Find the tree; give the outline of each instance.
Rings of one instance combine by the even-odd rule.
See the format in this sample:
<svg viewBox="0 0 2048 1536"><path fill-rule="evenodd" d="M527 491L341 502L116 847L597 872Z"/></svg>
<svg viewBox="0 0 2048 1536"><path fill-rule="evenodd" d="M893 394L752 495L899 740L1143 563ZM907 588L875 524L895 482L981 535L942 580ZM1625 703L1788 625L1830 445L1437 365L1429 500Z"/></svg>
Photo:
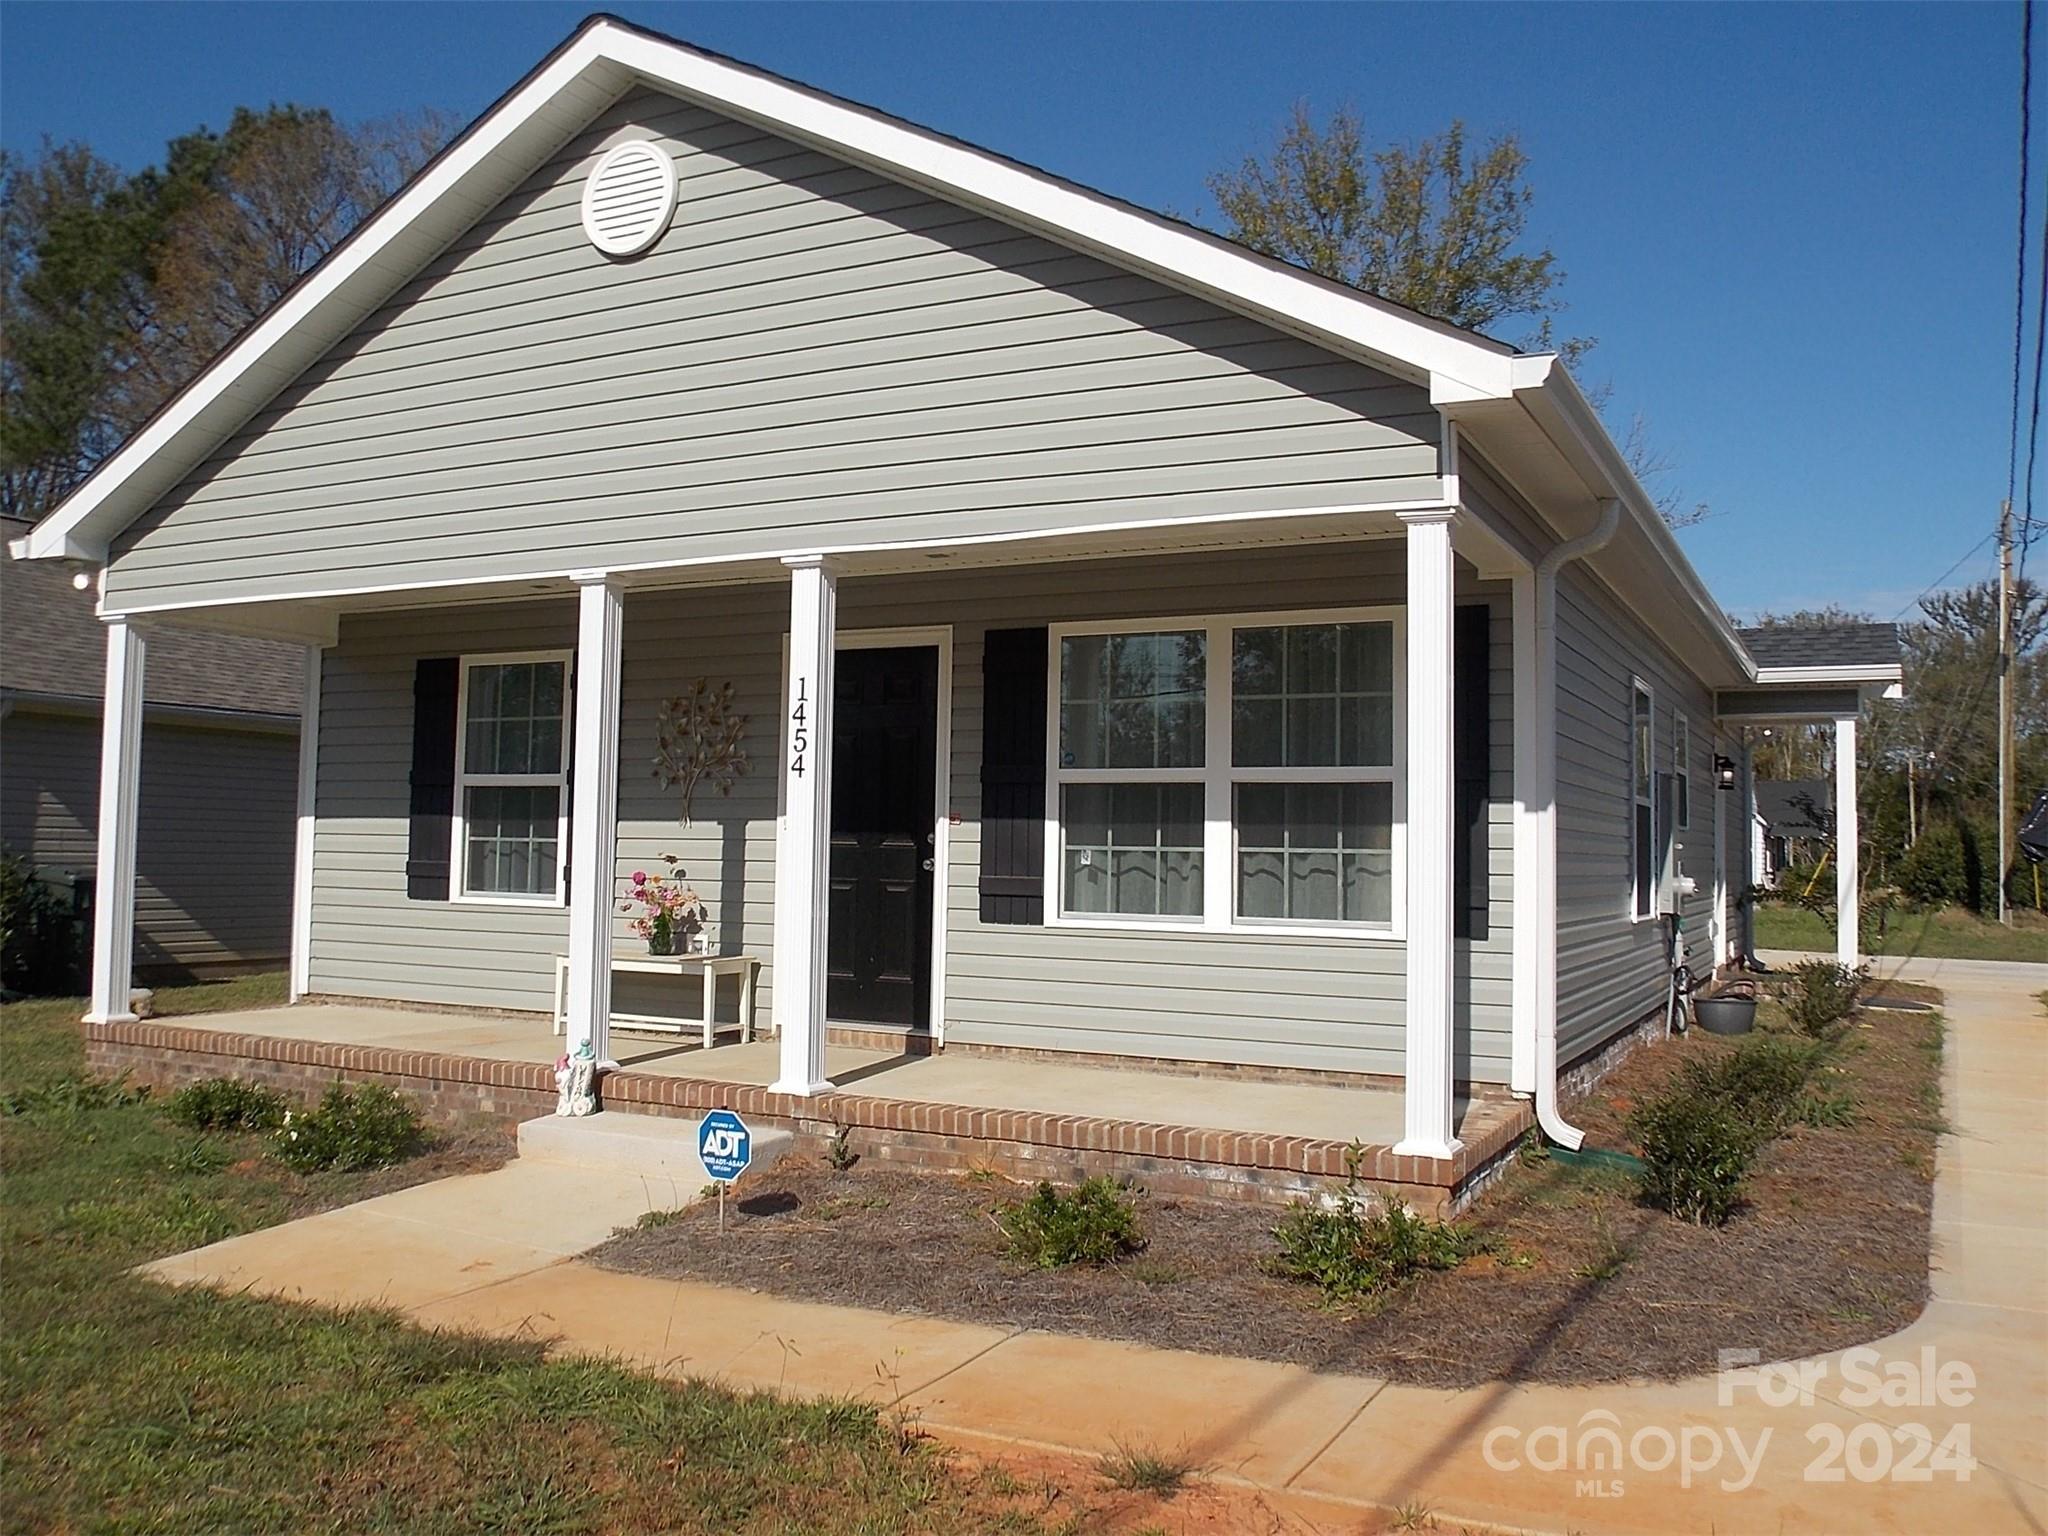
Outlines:
<svg viewBox="0 0 2048 1536"><path fill-rule="evenodd" d="M37 157L0 156L0 497L7 515L36 519L59 501L144 420L350 232L424 160L447 132L439 116L423 114L346 127L323 111L289 106L237 111L225 134L203 129L171 141L163 164L126 177L83 145L45 145Z"/></svg>
<svg viewBox="0 0 2048 1536"><path fill-rule="evenodd" d="M1549 248L1531 254L1522 250L1532 193L1526 182L1527 157L1513 133L1499 137L1470 157L1462 121L1438 135L1369 152L1356 111L1341 108L1321 127L1300 102L1274 148L1267 157L1247 156L1237 170L1217 172L1206 181L1234 239L1262 252L1464 328L1484 331L1514 320L1533 326L1523 341L1536 350L1552 347L1552 318L1565 307L1558 291L1564 276ZM1591 342L1579 339L1561 344L1568 356L1582 352Z"/></svg>
<svg viewBox="0 0 2048 1536"><path fill-rule="evenodd" d="M1566 308L1561 292L1565 275L1552 249L1526 250L1532 191L1527 180L1528 158L1515 134L1503 134L1473 153L1461 120L1440 134L1369 151L1359 114L1346 107L1319 125L1304 102L1296 104L1274 147L1206 180L1232 238L1259 251L1461 327L1491 334L1504 327L1520 327L1516 344L1529 351L1555 350L1574 365L1595 345L1593 338L1554 339L1554 320ZM1674 466L1651 445L1645 419L1638 412L1619 436L1623 456L1671 528L1689 527L1711 515L1708 507L1661 483ZM1608 391L1594 395L1604 408Z"/></svg>

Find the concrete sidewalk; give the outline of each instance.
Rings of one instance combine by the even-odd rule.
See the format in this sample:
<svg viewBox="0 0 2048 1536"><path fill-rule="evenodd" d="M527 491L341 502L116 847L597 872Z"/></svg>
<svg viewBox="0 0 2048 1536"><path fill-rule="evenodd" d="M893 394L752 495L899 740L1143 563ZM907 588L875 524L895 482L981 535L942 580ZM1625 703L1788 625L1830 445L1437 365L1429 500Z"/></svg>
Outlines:
<svg viewBox="0 0 2048 1536"><path fill-rule="evenodd" d="M336 1303L386 1302L427 1325L541 1338L664 1374L795 1393L857 1395L912 1411L927 1428L985 1450L1022 1446L1092 1458L1119 1441L1186 1450L1218 1480L1255 1486L1311 1528L1353 1530L1366 1509L1429 1508L1446 1527L1460 1520L1538 1531L1601 1533L2048 1532L2048 1025L2033 994L2048 988L2048 968L1930 961L1903 972L1947 989L1949 1117L1936 1184L1934 1299L1917 1323L1881 1343L1735 1382L1429 1390L1278 1365L802 1302L699 1283L614 1274L565 1257L680 1194L625 1177L526 1165L424 1186L152 1264L160 1278ZM1810 1395L1774 1407L1803 1372ZM1885 1400L1864 1388L1889 1374L1897 1387Z"/></svg>

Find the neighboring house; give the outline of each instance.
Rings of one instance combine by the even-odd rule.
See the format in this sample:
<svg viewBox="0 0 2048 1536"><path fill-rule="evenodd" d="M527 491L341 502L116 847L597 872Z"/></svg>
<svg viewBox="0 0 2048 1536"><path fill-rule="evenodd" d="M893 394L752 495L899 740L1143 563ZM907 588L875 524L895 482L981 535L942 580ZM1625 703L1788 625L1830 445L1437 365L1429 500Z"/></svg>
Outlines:
<svg viewBox="0 0 2048 1536"><path fill-rule="evenodd" d="M985 151L603 17L541 63L77 491L16 552L102 572L112 653L139 669L130 626L155 619L301 640L318 675L298 869L295 992L544 1012L565 954L569 1031L606 1056L623 882L672 852L708 901L717 944L760 954L787 1095L823 1092L827 1025L933 1044L1402 1083L1406 1156L1452 1158L1460 1092L1526 1093L1561 1140L1556 1083L1664 1006L1675 912L1693 965L1725 961L1745 872L1735 764L1752 721L1827 719L1852 743L1862 690L1897 682L1897 656L1763 666L1700 581L1562 365L1424 317ZM650 777L660 705L731 683L752 769L690 807ZM92 1018L121 1018L124 947L103 944ZM132 795L133 714L108 718L117 793ZM101 853L116 875L135 854L118 836Z"/></svg>
<svg viewBox="0 0 2048 1536"><path fill-rule="evenodd" d="M304 658L296 646L166 626L151 632L142 731L142 772L137 828L134 957L145 978L187 977L286 962L290 937L297 741ZM93 601L59 565L0 561L0 845L29 859L82 909L91 905L98 830L106 635ZM30 523L3 519L10 540L28 535Z"/></svg>
<svg viewBox="0 0 2048 1536"><path fill-rule="evenodd" d="M1754 857L1758 885L1777 888L1781 874L1789 865L1810 865L1820 857L1831 835L1831 789L1826 780L1758 781L1755 786L1755 834L1757 841Z"/></svg>

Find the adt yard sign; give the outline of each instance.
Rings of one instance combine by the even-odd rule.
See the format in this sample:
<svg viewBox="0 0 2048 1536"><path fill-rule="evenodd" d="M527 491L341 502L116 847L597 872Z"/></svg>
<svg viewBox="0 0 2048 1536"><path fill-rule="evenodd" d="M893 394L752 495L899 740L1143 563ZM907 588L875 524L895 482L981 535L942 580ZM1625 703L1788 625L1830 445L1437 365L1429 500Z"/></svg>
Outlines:
<svg viewBox="0 0 2048 1536"><path fill-rule="evenodd" d="M728 1183L745 1171L751 1160L751 1135L743 1121L732 1111L720 1109L707 1114L700 1126L698 1144L700 1159L706 1171L715 1180Z"/></svg>

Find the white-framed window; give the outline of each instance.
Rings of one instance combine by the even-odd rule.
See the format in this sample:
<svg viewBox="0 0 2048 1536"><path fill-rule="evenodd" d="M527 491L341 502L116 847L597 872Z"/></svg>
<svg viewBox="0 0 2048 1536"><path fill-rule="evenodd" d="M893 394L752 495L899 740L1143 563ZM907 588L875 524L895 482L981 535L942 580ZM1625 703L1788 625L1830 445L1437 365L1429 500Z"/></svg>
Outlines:
<svg viewBox="0 0 2048 1536"><path fill-rule="evenodd" d="M1657 882L1655 834L1654 698L1650 686L1639 678L1632 681L1630 736L1632 815L1630 834L1631 868L1631 916L1638 921L1656 916Z"/></svg>
<svg viewBox="0 0 2048 1536"><path fill-rule="evenodd" d="M1397 610L1346 610L1053 626L1050 646L1048 866L1057 882L1049 922L1386 935L1396 931L1400 842L1401 646Z"/></svg>
<svg viewBox="0 0 2048 1536"><path fill-rule="evenodd" d="M564 900L564 852L567 843L570 719L569 652L532 652L463 657L460 673L452 861L457 899L555 905Z"/></svg>

